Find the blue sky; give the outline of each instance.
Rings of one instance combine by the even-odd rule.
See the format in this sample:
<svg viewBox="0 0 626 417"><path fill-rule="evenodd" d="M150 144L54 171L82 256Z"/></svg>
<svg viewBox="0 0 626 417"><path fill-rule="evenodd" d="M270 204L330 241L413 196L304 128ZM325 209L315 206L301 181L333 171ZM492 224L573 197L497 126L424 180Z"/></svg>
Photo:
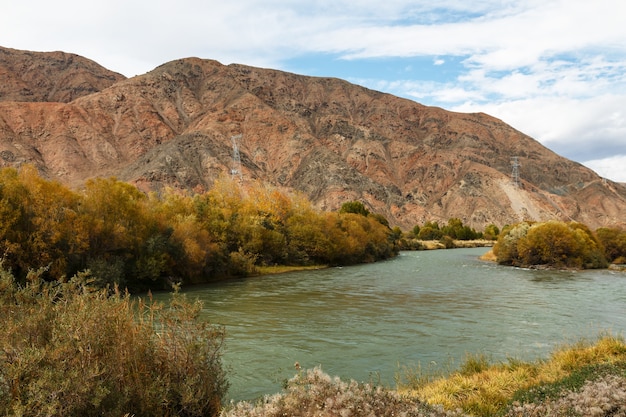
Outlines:
<svg viewBox="0 0 626 417"><path fill-rule="evenodd" d="M216 1L110 0L106 2L67 0L52 2L42 0L2 1L0 20L0 46L37 51L61 50L80 54L127 76L142 74L165 62L189 56L284 70L306 75L338 77L377 90L384 91L425 104L463 112L484 112L499 118L532 137L559 154L586 165L608 179L626 182L626 7L622 0L410 0L332 0L244 0Z"/></svg>

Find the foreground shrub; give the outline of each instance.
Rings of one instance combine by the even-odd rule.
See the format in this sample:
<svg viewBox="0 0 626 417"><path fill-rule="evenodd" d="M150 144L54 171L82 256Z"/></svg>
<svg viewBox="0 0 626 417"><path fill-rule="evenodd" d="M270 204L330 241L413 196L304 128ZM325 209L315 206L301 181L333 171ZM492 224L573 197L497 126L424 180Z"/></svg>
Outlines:
<svg viewBox="0 0 626 417"><path fill-rule="evenodd" d="M285 392L267 397L255 404L247 402L239 402L229 410L223 412L221 417L261 417L298 416L302 417L369 416L381 417L386 416L404 416L409 417L428 416L432 417L447 416L460 416L455 412L447 412L439 408L431 407L423 403L403 397L392 391L369 384L360 384L354 381L346 382L341 380L337 377L333 378L323 372L318 367L298 374L287 382Z"/></svg>
<svg viewBox="0 0 626 417"><path fill-rule="evenodd" d="M224 331L197 320L201 305L187 302L181 295L175 294L169 307L150 301L135 301L127 295L92 289L87 283L87 276L83 274L66 283L47 283L41 280L41 272L31 272L23 286L17 285L12 274L0 267L0 315L3 321L0 331L0 415L31 416L121 416L125 414L147 416L209 416L217 414L228 385L222 368L221 354Z"/></svg>
<svg viewBox="0 0 626 417"><path fill-rule="evenodd" d="M564 417L574 416L597 417L611 416L618 417L626 417L626 378L610 375L594 381L587 381L580 391L570 391L558 398L550 399L540 403L517 403L507 412L506 417L541 417L545 416Z"/></svg>

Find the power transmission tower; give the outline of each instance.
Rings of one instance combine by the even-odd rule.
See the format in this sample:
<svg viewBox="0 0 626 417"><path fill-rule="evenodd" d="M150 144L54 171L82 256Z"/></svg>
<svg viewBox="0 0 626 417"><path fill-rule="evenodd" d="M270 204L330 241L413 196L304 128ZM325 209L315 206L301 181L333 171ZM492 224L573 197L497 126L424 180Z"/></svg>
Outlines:
<svg viewBox="0 0 626 417"><path fill-rule="evenodd" d="M512 171L511 177L511 181L514 186L518 188L520 187L519 172L520 162L519 164L518 156L515 156L511 158Z"/></svg>
<svg viewBox="0 0 626 417"><path fill-rule="evenodd" d="M239 143L242 137L242 133L231 137L233 148L233 164L231 170L231 176L234 180L234 176L238 176L240 181L244 180L243 179L242 174L240 153L239 150Z"/></svg>

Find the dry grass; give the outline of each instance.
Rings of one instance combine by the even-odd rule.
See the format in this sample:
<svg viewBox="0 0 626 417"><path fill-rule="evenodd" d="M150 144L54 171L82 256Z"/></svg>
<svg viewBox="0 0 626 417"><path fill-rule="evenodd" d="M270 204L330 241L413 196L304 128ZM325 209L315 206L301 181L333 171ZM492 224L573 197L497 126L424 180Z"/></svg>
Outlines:
<svg viewBox="0 0 626 417"><path fill-rule="evenodd" d="M626 362L626 346L622 338L608 335L601 338L595 343L580 342L573 346L564 347L554 352L548 360L529 363L515 361L487 366L479 366L472 370L472 366L463 365L460 370L446 377L420 384L417 377L408 378L409 382L400 386L400 391L410 396L433 405L440 405L449 410L461 409L470 414L478 416L490 416L501 412L516 392L565 378L575 371L590 365Z"/></svg>
<svg viewBox="0 0 626 417"><path fill-rule="evenodd" d="M279 274L283 273L300 271L311 270L315 270L327 268L326 264L324 265L296 266L280 265L276 265L272 266L256 266L259 275Z"/></svg>
<svg viewBox="0 0 626 417"><path fill-rule="evenodd" d="M88 283L88 278L85 274L65 283L48 283L41 281L39 272L31 272L26 283L18 285L11 274L0 267L0 379L0 415L21 416L120 416L125 414L147 416L209 416L218 414L228 385L221 365L221 350L224 334L222 329L197 320L200 304L187 302L181 294L175 295L168 306L147 300L137 302L127 294L93 289Z"/></svg>
<svg viewBox="0 0 626 417"><path fill-rule="evenodd" d="M484 260L482 261L497 262L497 256L494 254L493 250L489 250L489 251L479 257L479 259Z"/></svg>

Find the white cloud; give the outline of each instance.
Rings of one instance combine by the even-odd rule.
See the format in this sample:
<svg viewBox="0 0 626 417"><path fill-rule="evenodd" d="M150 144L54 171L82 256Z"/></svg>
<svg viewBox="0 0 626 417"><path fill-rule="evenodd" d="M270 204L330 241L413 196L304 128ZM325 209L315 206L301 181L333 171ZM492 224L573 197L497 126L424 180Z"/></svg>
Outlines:
<svg viewBox="0 0 626 417"><path fill-rule="evenodd" d="M584 161L583 164L590 168L604 178L609 178L615 181L626 183L626 155L619 155L602 159Z"/></svg>

